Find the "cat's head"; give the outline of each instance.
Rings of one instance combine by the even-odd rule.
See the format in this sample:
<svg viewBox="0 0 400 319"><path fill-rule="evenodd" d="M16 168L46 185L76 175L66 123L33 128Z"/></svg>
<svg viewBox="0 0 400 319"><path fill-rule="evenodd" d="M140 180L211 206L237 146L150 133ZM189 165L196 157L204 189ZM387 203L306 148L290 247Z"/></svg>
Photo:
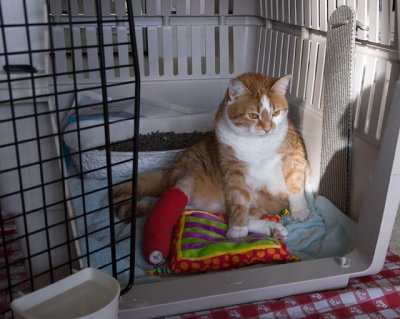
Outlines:
<svg viewBox="0 0 400 319"><path fill-rule="evenodd" d="M285 96L291 76L287 75L279 77L268 77L258 73L246 73L234 79L230 80L225 99L217 117L224 117L231 128L237 133L241 135L266 136L272 134L280 127L287 125L288 104Z"/></svg>

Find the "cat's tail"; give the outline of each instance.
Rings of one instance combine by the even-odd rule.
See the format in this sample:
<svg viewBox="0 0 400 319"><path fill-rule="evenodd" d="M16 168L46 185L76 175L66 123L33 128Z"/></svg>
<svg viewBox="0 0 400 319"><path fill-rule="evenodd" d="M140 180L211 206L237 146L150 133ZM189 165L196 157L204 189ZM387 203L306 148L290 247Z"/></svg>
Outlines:
<svg viewBox="0 0 400 319"><path fill-rule="evenodd" d="M156 171L143 173L138 176L136 213L140 216L146 214L154 204L156 197L160 196L165 189L169 187L166 176L167 176L167 170L160 170ZM132 213L132 200L134 200L132 192L132 181L128 181L117 186L113 191L114 214L121 219L128 220Z"/></svg>

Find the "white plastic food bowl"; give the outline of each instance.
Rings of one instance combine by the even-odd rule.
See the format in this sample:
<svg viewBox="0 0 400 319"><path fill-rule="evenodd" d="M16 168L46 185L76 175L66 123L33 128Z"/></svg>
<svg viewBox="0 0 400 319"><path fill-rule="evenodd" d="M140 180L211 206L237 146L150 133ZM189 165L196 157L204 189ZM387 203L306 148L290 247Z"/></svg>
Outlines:
<svg viewBox="0 0 400 319"><path fill-rule="evenodd" d="M120 287L117 280L103 272L95 268L85 268L85 269L43 288L14 300L11 305L14 315L16 319L48 319L52 318L63 319L87 319L91 318L102 319L114 319L118 318L118 304L120 292Z"/></svg>

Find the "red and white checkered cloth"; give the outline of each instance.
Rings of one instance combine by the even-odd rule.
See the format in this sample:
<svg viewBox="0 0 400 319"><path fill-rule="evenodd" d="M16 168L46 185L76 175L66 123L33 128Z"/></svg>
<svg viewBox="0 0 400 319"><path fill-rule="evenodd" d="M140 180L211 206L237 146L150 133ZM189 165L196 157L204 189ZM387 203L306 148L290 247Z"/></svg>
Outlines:
<svg viewBox="0 0 400 319"><path fill-rule="evenodd" d="M354 318L360 319L373 318L385 319L390 318L400 318L400 257L389 252L386 258L385 265L381 272L376 275L363 277L350 280L348 286L343 289L323 292L304 294L288 297L277 300L270 300L198 312L184 314L167 318L171 319L220 319L261 318L265 319L270 318L283 318L287 319L298 318L316 318L331 319Z"/></svg>

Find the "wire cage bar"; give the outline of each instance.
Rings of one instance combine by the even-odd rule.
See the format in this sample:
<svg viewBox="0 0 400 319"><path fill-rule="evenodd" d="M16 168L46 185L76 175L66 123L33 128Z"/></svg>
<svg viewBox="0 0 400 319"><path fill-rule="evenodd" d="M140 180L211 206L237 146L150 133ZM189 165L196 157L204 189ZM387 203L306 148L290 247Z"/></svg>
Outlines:
<svg viewBox="0 0 400 319"><path fill-rule="evenodd" d="M0 148L1 152L0 171L0 233L1 237L0 266L0 317L13 317L8 304L21 294L38 289L62 278L83 267L94 266L120 279L122 294L132 286L134 275L134 249L123 255L118 253L119 244L134 248L135 236L129 236L135 227L135 220L118 220L113 213L112 188L122 181L113 178L113 169L121 163L130 167L128 178L134 181L137 175L140 83L132 3L128 1L107 2L99 0L82 1L65 0L5 1L0 2L0 97ZM113 130L128 122L133 148L130 156L117 163L112 161ZM100 152L105 159L98 167L84 169L85 154L93 151ZM85 177L102 171L102 177L96 186L87 184ZM98 138L97 144L84 147L87 134L93 131ZM104 197L102 203L90 203L90 196L99 193ZM96 253L103 250L109 251L109 256L97 261ZM94 230L92 223L101 218L105 226ZM96 237L107 238L108 245L98 245ZM76 142L76 149L68 147L66 140ZM116 234L120 227L126 228L124 235ZM89 117L96 120L83 124L83 120ZM132 182L133 194L137 186Z"/></svg>

